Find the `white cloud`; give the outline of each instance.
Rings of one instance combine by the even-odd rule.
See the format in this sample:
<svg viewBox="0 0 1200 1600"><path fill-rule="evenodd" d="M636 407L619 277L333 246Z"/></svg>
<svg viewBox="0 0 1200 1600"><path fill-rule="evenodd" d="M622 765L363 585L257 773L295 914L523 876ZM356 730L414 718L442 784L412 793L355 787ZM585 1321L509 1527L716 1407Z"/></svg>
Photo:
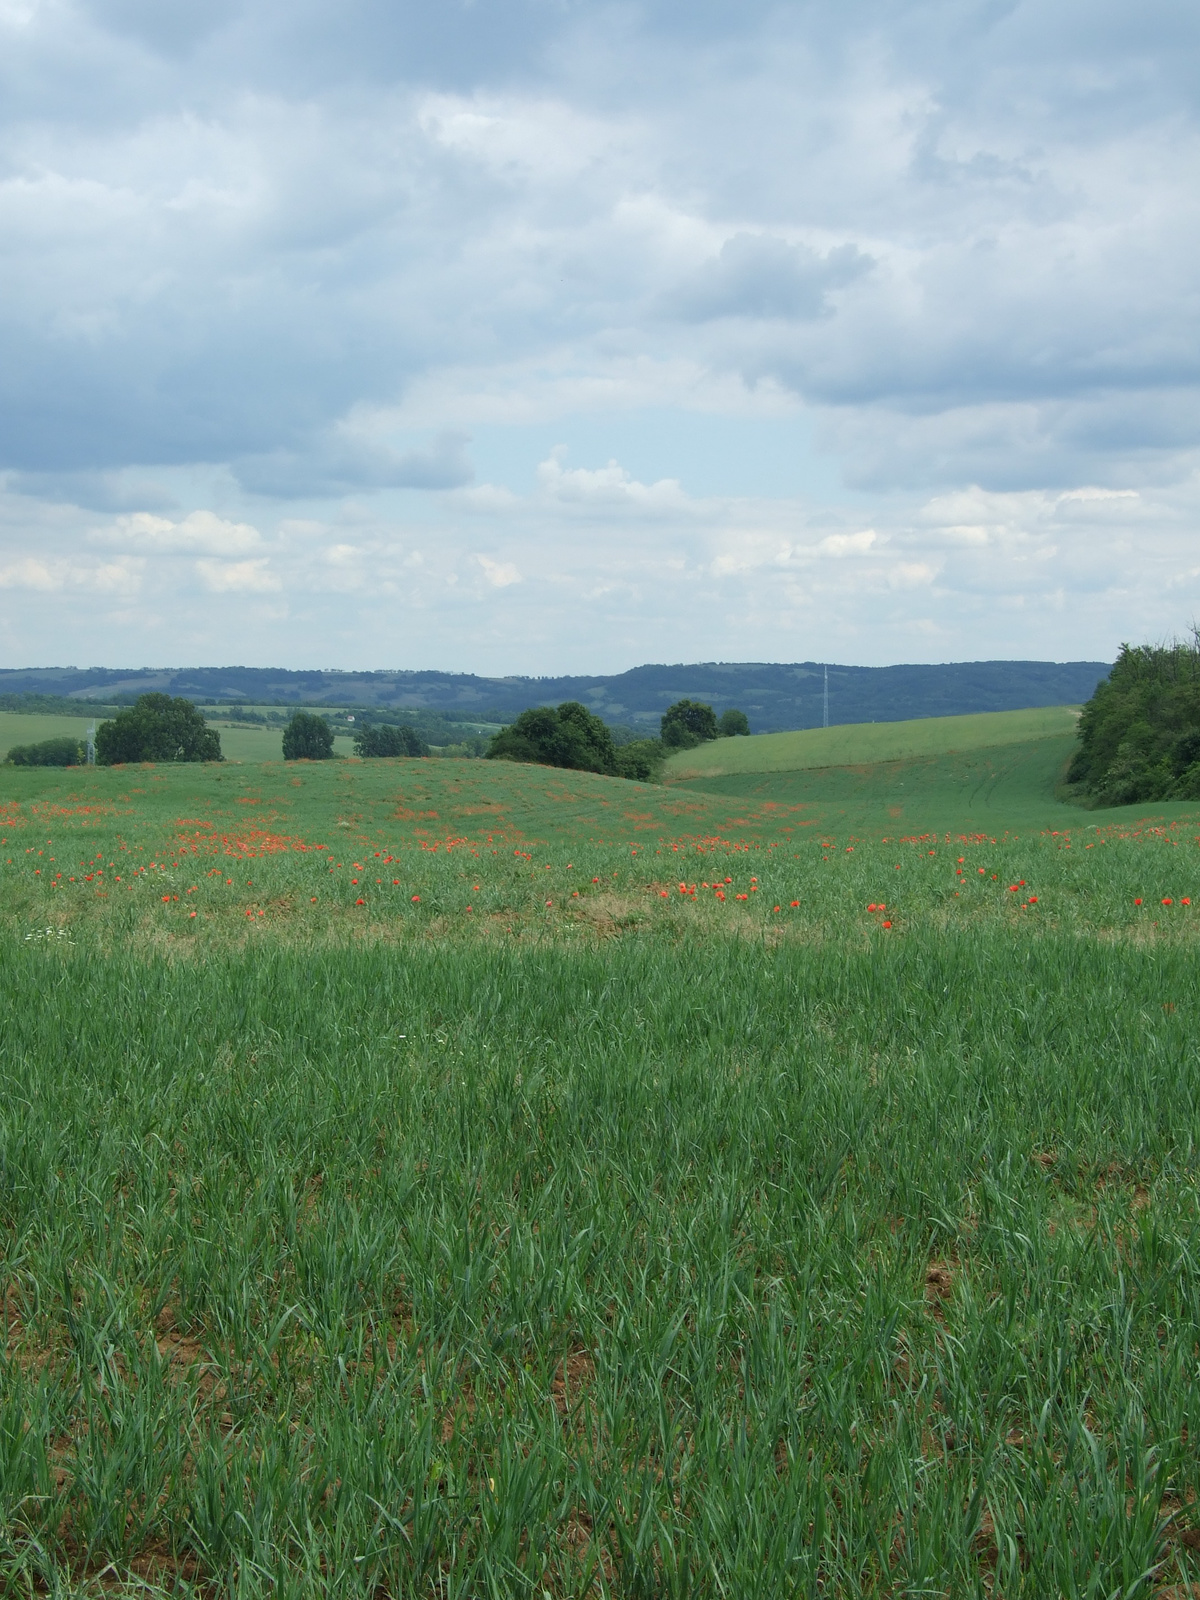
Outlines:
<svg viewBox="0 0 1200 1600"><path fill-rule="evenodd" d="M215 593L239 593L252 594L278 592L283 586L281 580L269 567L267 557L239 562L224 562L208 559L198 560L195 564L196 570L206 588Z"/></svg>
<svg viewBox="0 0 1200 1600"><path fill-rule="evenodd" d="M49 592L63 588L68 570L63 563L50 563L31 557L25 557L0 567L0 588L12 588Z"/></svg>
<svg viewBox="0 0 1200 1600"><path fill-rule="evenodd" d="M477 555L476 559L482 569L489 584L497 588L504 588L520 582L522 576L514 563L499 563L486 556Z"/></svg>
<svg viewBox="0 0 1200 1600"><path fill-rule="evenodd" d="M70 589L93 594L129 594L137 591L141 584L144 563L136 558L124 558L109 562L83 562L67 557L45 559L26 556L0 566L0 589L13 589L45 594Z"/></svg>
<svg viewBox="0 0 1200 1600"><path fill-rule="evenodd" d="M651 484L638 482L614 459L600 469L565 468L557 454L539 464L537 471L538 484L544 496L560 504L603 509L609 511L628 508L640 511L679 511L687 509L689 501L677 479L663 479Z"/></svg>
<svg viewBox="0 0 1200 1600"><path fill-rule="evenodd" d="M118 517L109 528L92 532L93 541L133 550L163 554L200 553L217 556L231 556L258 549L263 542L258 530L249 524L226 520L207 510L196 510L178 522L144 512Z"/></svg>
<svg viewBox="0 0 1200 1600"><path fill-rule="evenodd" d="M818 548L822 554L839 558L866 553L876 544L878 536L873 528L850 534L830 534L820 541Z"/></svg>

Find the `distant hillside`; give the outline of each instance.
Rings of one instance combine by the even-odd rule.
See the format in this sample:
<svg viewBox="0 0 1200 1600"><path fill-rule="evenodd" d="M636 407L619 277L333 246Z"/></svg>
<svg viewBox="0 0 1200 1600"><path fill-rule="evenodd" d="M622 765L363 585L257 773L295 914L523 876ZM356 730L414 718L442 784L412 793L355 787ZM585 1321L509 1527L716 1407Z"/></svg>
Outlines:
<svg viewBox="0 0 1200 1600"><path fill-rule="evenodd" d="M434 671L327 672L235 667L171 669L27 669L0 671L0 694L32 694L115 701L154 689L205 701L422 708L495 720L510 718L528 706L576 698L610 722L655 725L664 708L683 696L709 702L718 712L734 706L747 712L754 732L812 728L822 724L823 665L806 664L728 663L642 666L618 675L494 678ZM1103 662L991 661L879 668L829 665L830 724L901 721L916 718L1083 703L1110 668Z"/></svg>

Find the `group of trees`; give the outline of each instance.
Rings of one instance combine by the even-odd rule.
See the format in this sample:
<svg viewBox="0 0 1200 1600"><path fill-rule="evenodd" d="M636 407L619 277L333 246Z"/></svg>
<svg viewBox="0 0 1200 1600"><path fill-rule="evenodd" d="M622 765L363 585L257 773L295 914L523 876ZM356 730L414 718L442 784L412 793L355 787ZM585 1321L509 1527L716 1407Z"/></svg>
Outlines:
<svg viewBox="0 0 1200 1600"><path fill-rule="evenodd" d="M1200 634L1188 641L1156 646L1122 646L1117 662L1083 709L1079 724L1079 748L1068 771L1068 780L1098 805L1121 805L1171 799L1200 799Z"/></svg>
<svg viewBox="0 0 1200 1600"><path fill-rule="evenodd" d="M711 706L685 699L673 704L661 718L660 737L616 745L608 725L577 701L526 710L493 738L487 757L589 771L641 781L652 781L666 756L673 751L689 749L715 738L750 734L748 720L743 712L729 710L719 720Z"/></svg>
<svg viewBox="0 0 1200 1600"><path fill-rule="evenodd" d="M334 730L323 715L297 710L289 720L283 734L283 755L285 760L330 760L334 754ZM429 747L411 727L386 724L365 724L355 733L354 746L356 754L363 758L418 757L430 755Z"/></svg>
<svg viewBox="0 0 1200 1600"><path fill-rule="evenodd" d="M54 738L27 745L9 747L6 758L7 762L17 766L58 767L68 767L81 764L84 758L84 752L79 741L72 736Z"/></svg>
<svg viewBox="0 0 1200 1600"><path fill-rule="evenodd" d="M319 714L297 710L290 718L283 732L282 741L282 751L284 760L322 760L332 758L334 751L334 733L327 720Z"/></svg>
<svg viewBox="0 0 1200 1600"><path fill-rule="evenodd" d="M718 719L711 706L683 698L662 715L660 737L617 743L609 726L579 702L533 708L522 713L492 739L487 757L587 771L651 782L667 754L722 737L749 734L746 714L730 709ZM97 764L222 761L220 737L190 700L150 692L97 728L95 743ZM282 749L285 760L326 760L334 755L334 731L325 715L297 709L283 730ZM428 756L431 749L412 726L369 722L355 732L354 751L363 758ZM84 755L76 738L62 738L10 749L7 759L15 765L76 765Z"/></svg>
<svg viewBox="0 0 1200 1600"><path fill-rule="evenodd" d="M725 737L747 736L751 733L745 712L734 709L725 710L719 720L710 705L683 698L668 708L661 718L661 739L664 746L671 751L691 749L704 742Z"/></svg>
<svg viewBox="0 0 1200 1600"><path fill-rule="evenodd" d="M619 753L608 725L578 702L570 701L557 707L543 706L524 711L513 722L492 738L487 758L539 764L612 775L625 775L618 763L618 757L635 746L624 746Z"/></svg>
<svg viewBox="0 0 1200 1600"><path fill-rule="evenodd" d="M355 734L354 743L356 754L363 758L423 757L430 755L430 747L411 726L404 725L382 724L366 724Z"/></svg>

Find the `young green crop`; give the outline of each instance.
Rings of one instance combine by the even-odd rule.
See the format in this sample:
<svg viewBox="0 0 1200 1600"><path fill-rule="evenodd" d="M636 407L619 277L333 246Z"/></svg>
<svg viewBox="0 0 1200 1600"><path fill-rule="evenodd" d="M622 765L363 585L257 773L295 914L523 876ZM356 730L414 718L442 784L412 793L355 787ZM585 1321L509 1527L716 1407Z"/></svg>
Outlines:
<svg viewBox="0 0 1200 1600"><path fill-rule="evenodd" d="M1172 822L1015 835L835 835L764 808L737 834L724 801L674 798L583 775L382 762L290 772L19 774L0 835L0 1204L6 1356L0 1368L0 1580L6 1592L345 1595L1142 1595L1198 1580L1195 1323L1200 1318L1195 823Z"/></svg>

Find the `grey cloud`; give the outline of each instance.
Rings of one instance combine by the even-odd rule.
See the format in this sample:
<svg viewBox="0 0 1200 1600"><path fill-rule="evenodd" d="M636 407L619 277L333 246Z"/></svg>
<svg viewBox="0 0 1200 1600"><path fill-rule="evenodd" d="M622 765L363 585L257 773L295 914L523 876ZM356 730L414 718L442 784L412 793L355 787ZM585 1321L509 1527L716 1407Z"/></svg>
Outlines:
<svg viewBox="0 0 1200 1600"><path fill-rule="evenodd" d="M998 492L1017 491L1032 485L1063 490L1082 483L1118 488L1174 483L1195 469L1200 453L1200 399L1192 389L1107 393L1075 398L982 403L907 413L880 404L822 411L821 436L825 447L841 457L847 482L865 492L973 483Z"/></svg>
<svg viewBox="0 0 1200 1600"><path fill-rule="evenodd" d="M828 293L867 273L875 263L850 243L833 249L824 255L774 236L739 232L725 242L720 251L682 284L672 299L676 314L687 320L701 322L725 317L805 319L817 318L828 310Z"/></svg>
<svg viewBox="0 0 1200 1600"><path fill-rule="evenodd" d="M133 511L167 511L177 508L177 498L160 485L116 472L15 472L7 473L6 487L12 492L85 509L109 513Z"/></svg>
<svg viewBox="0 0 1200 1600"><path fill-rule="evenodd" d="M285 498L326 497L372 489L394 488L445 490L462 487L473 481L474 473L467 451L469 435L446 431L425 448L401 452L361 439L327 436L307 451L280 451L236 459L232 466L239 483L248 492Z"/></svg>
<svg viewBox="0 0 1200 1600"><path fill-rule="evenodd" d="M186 51L233 19L242 8L238 0L206 0L203 5L192 4L190 0L93 0L87 9L98 25L119 34L132 36L159 51L168 52Z"/></svg>

